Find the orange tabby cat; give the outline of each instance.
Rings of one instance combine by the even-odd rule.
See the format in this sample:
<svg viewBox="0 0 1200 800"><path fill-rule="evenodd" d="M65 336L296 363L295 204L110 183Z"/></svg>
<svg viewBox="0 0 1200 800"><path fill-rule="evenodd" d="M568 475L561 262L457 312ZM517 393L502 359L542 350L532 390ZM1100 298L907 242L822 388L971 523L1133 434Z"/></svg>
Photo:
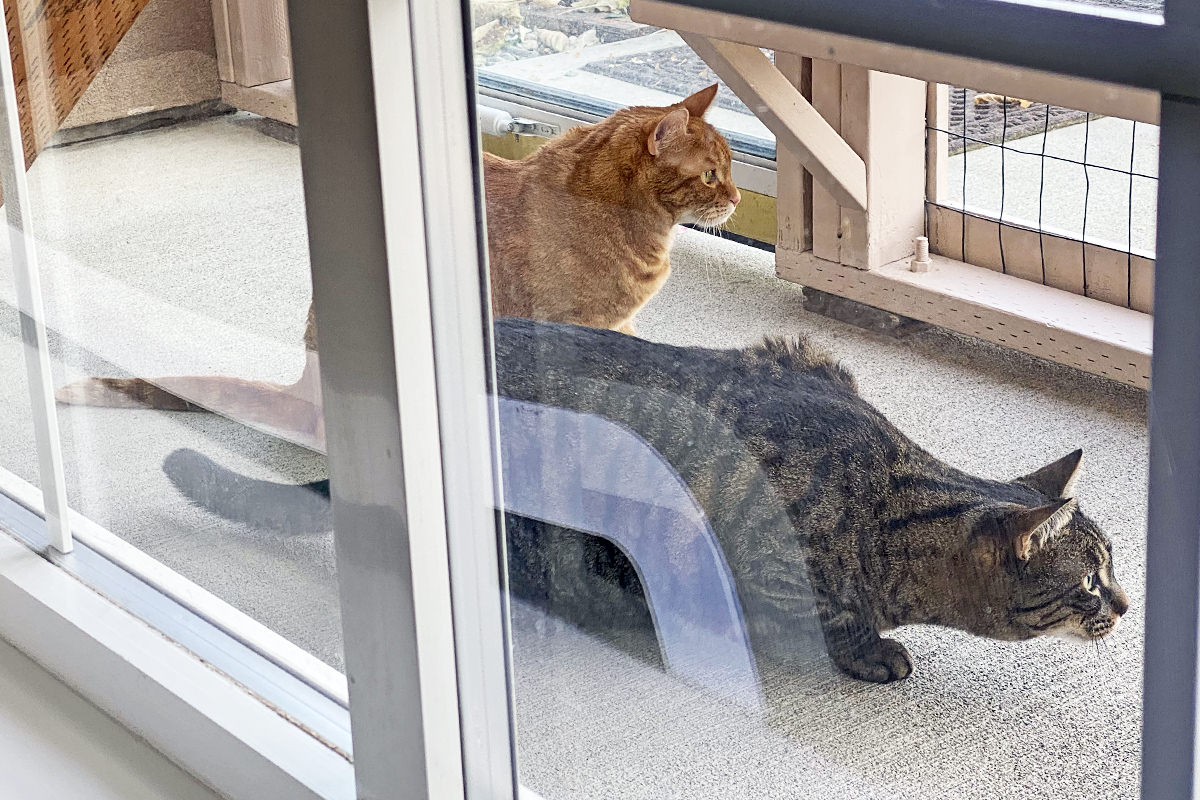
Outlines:
<svg viewBox="0 0 1200 800"><path fill-rule="evenodd" d="M598 124L571 129L522 161L512 162L486 155L484 160L493 309L497 316L518 316L633 332L633 317L665 282L670 269L669 254L674 226L682 221L715 227L729 219L741 197L730 175L730 151L723 137L701 118L716 95L716 84L669 108L637 107L622 110Z"/></svg>
<svg viewBox="0 0 1200 800"><path fill-rule="evenodd" d="M674 226L683 222L715 227L729 219L741 197L730 175L730 150L724 138L702 118L718 92L715 84L669 107L635 107L622 110L597 124L571 129L520 162L483 155L492 305L494 316L518 316L633 332L633 318L666 281ZM63 403L176 410L212 410L310 444L323 446L315 324L311 306L304 340L310 352L302 379L291 386L219 376L142 379L89 378L59 389L57 399Z"/></svg>

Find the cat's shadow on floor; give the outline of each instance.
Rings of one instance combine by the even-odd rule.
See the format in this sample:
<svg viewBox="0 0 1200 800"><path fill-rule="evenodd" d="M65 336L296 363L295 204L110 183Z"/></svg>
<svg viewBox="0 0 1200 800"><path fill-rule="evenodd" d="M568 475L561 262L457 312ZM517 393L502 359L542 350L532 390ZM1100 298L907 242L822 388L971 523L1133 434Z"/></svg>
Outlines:
<svg viewBox="0 0 1200 800"><path fill-rule="evenodd" d="M1028 389L1055 401L1083 406L1090 415L1102 410L1125 417L1134 416L1145 420L1148 394L1144 390L1018 351L931 326L904 340L903 344L919 353L924 358L957 371L965 369L978 373L983 377Z"/></svg>

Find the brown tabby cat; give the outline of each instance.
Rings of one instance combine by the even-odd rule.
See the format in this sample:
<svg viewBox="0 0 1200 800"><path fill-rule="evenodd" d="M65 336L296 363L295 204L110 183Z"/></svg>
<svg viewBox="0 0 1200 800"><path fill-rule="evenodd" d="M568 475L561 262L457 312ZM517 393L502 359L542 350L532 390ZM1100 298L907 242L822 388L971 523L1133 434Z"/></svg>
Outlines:
<svg viewBox="0 0 1200 800"><path fill-rule="evenodd" d="M633 332L633 317L662 286L670 271L669 254L674 226L683 222L715 227L729 219L741 197L730 175L731 155L725 139L702 118L717 94L716 83L669 107L635 107L619 111L597 124L571 129L520 162L484 154L492 307L495 317L518 316ZM212 410L268 428L323 450L315 321L310 304L305 340L310 355L301 379L291 386L226 377L171 377L152 380L91 378L60 388L56 397L61 403L174 410Z"/></svg>
<svg viewBox="0 0 1200 800"><path fill-rule="evenodd" d="M840 671L864 681L889 682L906 678L914 667L905 646L882 634L908 624L940 625L1007 642L1051 634L1089 643L1109 635L1130 606L1118 581L1109 540L1071 496L1083 451L1076 451L1013 481L978 478L941 461L912 441L858 394L851 374L808 342L776 340L741 349L719 350L670 346L594 329L506 318L494 326L498 394L511 399L602 417L634 432L670 464L703 509L737 586L749 641L759 664L804 661L824 651ZM617 545L607 539L508 516L506 528L510 589L585 628L639 618L651 625L638 572ZM290 486L238 475L194 451L178 450L163 462L168 477L191 501L227 519L293 533L330 530L329 480ZM547 417L537 436L514 435L500 423L509 464L540 464L542 451L556 454L539 480L547 498L580 497L580 474L587 476L586 503L637 480L628 462L581 441L575 416ZM665 515L624 536L643 536L671 544L673 517ZM694 581L694 566L682 548L673 562L672 580Z"/></svg>

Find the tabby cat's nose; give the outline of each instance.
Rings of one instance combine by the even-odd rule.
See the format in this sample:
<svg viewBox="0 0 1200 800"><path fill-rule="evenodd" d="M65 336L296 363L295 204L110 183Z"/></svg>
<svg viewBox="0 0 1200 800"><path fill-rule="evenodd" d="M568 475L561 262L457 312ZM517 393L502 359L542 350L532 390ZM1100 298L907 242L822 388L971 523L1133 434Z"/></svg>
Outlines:
<svg viewBox="0 0 1200 800"><path fill-rule="evenodd" d="M740 191L735 187L734 187L729 197L730 203L735 206L739 203L741 198Z"/></svg>
<svg viewBox="0 0 1200 800"><path fill-rule="evenodd" d="M1117 616L1123 616L1128 610L1130 605L1128 597L1124 591L1119 586L1112 586L1112 595L1110 603L1112 609Z"/></svg>

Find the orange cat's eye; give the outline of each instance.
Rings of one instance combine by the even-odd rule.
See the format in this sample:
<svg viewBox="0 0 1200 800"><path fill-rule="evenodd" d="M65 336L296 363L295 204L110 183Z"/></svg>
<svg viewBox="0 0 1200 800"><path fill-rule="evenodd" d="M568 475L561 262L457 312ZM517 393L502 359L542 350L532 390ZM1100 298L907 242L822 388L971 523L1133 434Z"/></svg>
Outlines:
<svg viewBox="0 0 1200 800"><path fill-rule="evenodd" d="M717 174L715 170L710 169L705 171L701 176L703 182L710 185L716 182L717 178Z"/></svg>

